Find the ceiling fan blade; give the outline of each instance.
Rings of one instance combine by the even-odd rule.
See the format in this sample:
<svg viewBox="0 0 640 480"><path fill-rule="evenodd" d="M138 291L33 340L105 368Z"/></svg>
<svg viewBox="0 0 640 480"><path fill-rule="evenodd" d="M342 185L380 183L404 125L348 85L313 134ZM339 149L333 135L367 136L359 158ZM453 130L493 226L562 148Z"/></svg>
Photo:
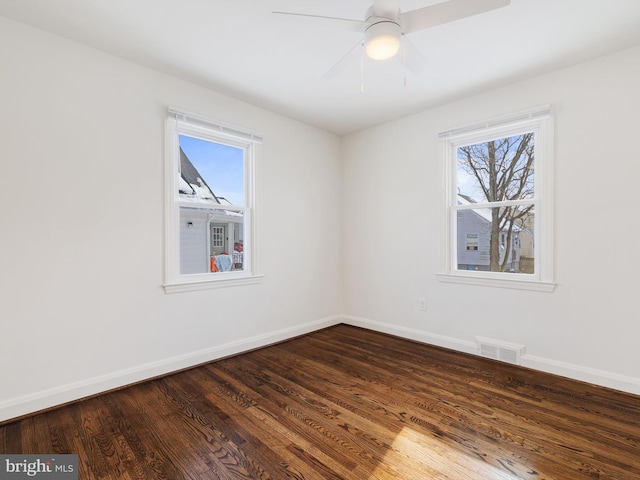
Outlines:
<svg viewBox="0 0 640 480"><path fill-rule="evenodd" d="M359 60L358 59L358 55L361 55L360 49L362 48L362 41L358 41L351 49L322 76L322 80L328 80L334 78L344 71L352 64L357 64Z"/></svg>
<svg viewBox="0 0 640 480"><path fill-rule="evenodd" d="M510 5L510 0L450 0L445 2L411 11L403 13L399 16L404 27L405 33L410 33L486 12L495 9Z"/></svg>
<svg viewBox="0 0 640 480"><path fill-rule="evenodd" d="M404 41L402 60L407 70L408 70L418 77L427 69L427 61L417 47L408 39L406 35L403 35L403 43Z"/></svg>
<svg viewBox="0 0 640 480"><path fill-rule="evenodd" d="M291 12L273 11L272 10L272 14L302 17L318 19L334 21L342 22L353 28L353 30L362 31L363 22L360 18L360 20L338 17L325 16L309 14Z"/></svg>

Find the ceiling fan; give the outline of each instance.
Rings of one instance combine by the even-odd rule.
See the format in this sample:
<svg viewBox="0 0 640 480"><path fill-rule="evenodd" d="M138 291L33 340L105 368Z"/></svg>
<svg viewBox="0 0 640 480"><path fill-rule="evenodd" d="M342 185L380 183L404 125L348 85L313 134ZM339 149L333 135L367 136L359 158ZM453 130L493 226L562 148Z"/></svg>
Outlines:
<svg viewBox="0 0 640 480"><path fill-rule="evenodd" d="M364 20L278 11L272 12L276 14L318 18L336 22L344 22L350 29L361 32L362 38L358 45L362 45L364 54L374 60L385 60L396 56L401 49L402 41L407 34L475 15L509 5L511 0L449 0L429 6L406 12L401 12L398 4L400 0L374 0L373 4L364 15Z"/></svg>

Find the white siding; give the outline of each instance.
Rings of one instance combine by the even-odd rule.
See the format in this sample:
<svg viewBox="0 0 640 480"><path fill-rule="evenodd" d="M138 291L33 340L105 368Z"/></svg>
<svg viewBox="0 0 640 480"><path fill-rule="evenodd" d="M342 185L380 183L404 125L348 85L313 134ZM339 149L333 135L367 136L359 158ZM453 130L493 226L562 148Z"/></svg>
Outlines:
<svg viewBox="0 0 640 480"><path fill-rule="evenodd" d="M189 274L204 273L208 272L210 267L208 249L208 217L207 213L193 209L182 209L180 213L180 270L181 274Z"/></svg>
<svg viewBox="0 0 640 480"><path fill-rule="evenodd" d="M490 262L490 225L488 221L470 210L464 210L458 212L457 216L458 220L457 245L458 253L458 269L466 269L468 265L479 266L481 270L488 269ZM478 250L474 251L469 251L466 249L467 237L467 233L478 234Z"/></svg>

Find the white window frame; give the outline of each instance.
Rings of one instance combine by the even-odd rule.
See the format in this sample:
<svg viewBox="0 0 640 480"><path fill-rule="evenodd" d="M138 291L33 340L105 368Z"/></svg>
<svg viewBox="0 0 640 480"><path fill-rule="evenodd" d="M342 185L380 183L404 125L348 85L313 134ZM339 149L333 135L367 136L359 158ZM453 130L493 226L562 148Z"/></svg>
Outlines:
<svg viewBox="0 0 640 480"><path fill-rule="evenodd" d="M164 288L166 293L173 293L259 283L263 277L258 271L256 240L255 200L256 196L255 167L256 151L262 141L262 136L252 132L171 107L168 107L165 129L165 279ZM178 193L178 181L180 174L180 154L179 135L186 135L204 140L233 146L244 150L244 178L245 204L238 206L224 205L224 209L244 211L244 267L243 271L214 272L187 274L180 274L180 207L194 205L180 200ZM219 207L212 207L213 211Z"/></svg>
<svg viewBox="0 0 640 480"><path fill-rule="evenodd" d="M547 105L517 113L465 126L439 134L442 157L444 161L444 221L442 239L443 262L442 273L437 274L438 279L443 282L552 292L555 287L553 192L554 148L554 131L551 107ZM502 272L474 271L459 270L457 263L457 158L456 151L459 147L524 133L535 132L535 157L534 198L521 201L526 204L534 204L535 211L534 230L535 237L534 246L534 274ZM500 202L491 202L491 206L496 207L505 206ZM478 204L486 208L487 203Z"/></svg>

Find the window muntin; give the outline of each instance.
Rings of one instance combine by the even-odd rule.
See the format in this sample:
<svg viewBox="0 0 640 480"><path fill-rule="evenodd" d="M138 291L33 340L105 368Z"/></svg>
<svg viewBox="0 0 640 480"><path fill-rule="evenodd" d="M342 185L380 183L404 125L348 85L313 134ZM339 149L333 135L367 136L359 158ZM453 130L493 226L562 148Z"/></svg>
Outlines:
<svg viewBox="0 0 640 480"><path fill-rule="evenodd" d="M167 235L166 273L165 290L170 291L190 290L189 285L194 285L197 290L223 284L254 283L241 281L250 277L256 278L253 250L255 242L253 219L254 181L253 177L255 145L260 139L253 134L170 109L167 124Z"/></svg>
<svg viewBox="0 0 640 480"><path fill-rule="evenodd" d="M553 290L552 193L552 125L549 107L539 109L441 134L446 169L447 224L444 236L444 250L447 254L445 272L439 275L440 280L459 283L475 283L544 290ZM484 278L492 281L483 283Z"/></svg>

